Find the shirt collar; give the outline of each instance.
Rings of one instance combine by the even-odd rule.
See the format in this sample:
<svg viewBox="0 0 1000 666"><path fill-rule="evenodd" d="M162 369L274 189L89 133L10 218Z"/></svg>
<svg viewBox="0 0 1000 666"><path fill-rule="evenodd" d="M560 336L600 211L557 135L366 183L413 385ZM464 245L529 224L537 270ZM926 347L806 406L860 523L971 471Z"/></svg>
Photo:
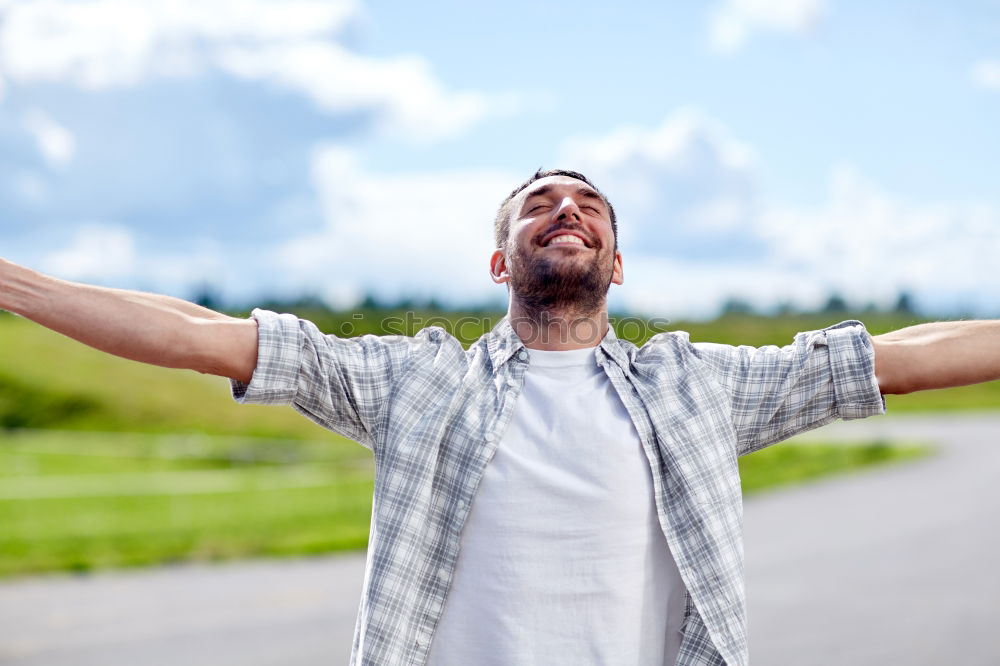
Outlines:
<svg viewBox="0 0 1000 666"><path fill-rule="evenodd" d="M524 348L523 343L512 328L508 316L504 316L494 327L487 336L487 348L493 367L497 369L501 367L516 353Z"/></svg>
<svg viewBox="0 0 1000 666"><path fill-rule="evenodd" d="M507 316L504 316L489 333L486 341L489 355L494 368L499 368L520 351L526 349L525 346L512 327ZM606 333L598 345L605 355L617 363L623 371L627 372L629 365L629 358L614 330L613 326L609 325Z"/></svg>

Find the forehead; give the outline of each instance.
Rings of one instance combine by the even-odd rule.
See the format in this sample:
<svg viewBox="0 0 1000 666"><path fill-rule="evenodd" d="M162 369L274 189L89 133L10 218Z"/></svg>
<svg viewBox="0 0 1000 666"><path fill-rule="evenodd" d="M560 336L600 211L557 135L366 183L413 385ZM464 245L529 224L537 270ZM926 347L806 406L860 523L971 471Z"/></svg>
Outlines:
<svg viewBox="0 0 1000 666"><path fill-rule="evenodd" d="M582 181L568 176L559 175L545 177L533 182L519 194L516 203L521 205L533 196L564 196L576 194L585 194L589 196L595 195L603 201L603 199L595 189Z"/></svg>

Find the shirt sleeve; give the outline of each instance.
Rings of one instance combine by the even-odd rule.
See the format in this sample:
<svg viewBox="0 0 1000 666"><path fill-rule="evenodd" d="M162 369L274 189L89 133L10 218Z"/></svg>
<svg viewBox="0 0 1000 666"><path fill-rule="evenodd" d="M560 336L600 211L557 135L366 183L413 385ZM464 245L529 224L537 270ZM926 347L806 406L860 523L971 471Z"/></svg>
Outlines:
<svg viewBox="0 0 1000 666"><path fill-rule="evenodd" d="M394 382L408 361L414 339L401 336L380 336L368 335L355 338L345 338L324 334L312 323L294 316L257 309L251 314L258 324L258 364L248 384L231 379L232 396L241 404L290 405L320 425L373 449L381 416Z"/></svg>
<svg viewBox="0 0 1000 666"><path fill-rule="evenodd" d="M856 321L846 321L824 329L798 333L792 344L781 348L770 346L758 348L694 342L695 352L731 398L732 417L737 436L740 456L833 421L837 418L854 419L885 413L885 405L874 373L874 352L870 336L862 324Z"/></svg>

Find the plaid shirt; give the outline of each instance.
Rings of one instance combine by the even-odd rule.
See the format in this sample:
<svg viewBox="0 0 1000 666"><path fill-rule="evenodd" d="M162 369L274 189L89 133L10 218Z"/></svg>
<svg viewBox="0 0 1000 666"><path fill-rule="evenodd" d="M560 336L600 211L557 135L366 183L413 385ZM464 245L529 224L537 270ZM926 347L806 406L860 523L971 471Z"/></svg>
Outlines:
<svg viewBox="0 0 1000 666"><path fill-rule="evenodd" d="M468 349L439 327L427 327L412 337L396 336L344 338L323 334L311 323L286 314L254 310L259 329L259 362L249 385L233 382L234 398L245 403L290 404L317 423L357 441L374 451L376 470L372 520L363 595L356 624L351 663L357 665L424 664L452 581L463 526L483 473L509 423L527 365L528 353L506 318ZM790 346L754 348L690 342L686 332L659 333L641 348L617 338L611 327L594 352L632 418L650 462L659 521L688 591L678 665L747 664L748 656L743 564L742 503L737 457L839 418L852 419L885 412L874 373L874 356L869 336L859 322L845 322L829 328L798 334Z"/></svg>

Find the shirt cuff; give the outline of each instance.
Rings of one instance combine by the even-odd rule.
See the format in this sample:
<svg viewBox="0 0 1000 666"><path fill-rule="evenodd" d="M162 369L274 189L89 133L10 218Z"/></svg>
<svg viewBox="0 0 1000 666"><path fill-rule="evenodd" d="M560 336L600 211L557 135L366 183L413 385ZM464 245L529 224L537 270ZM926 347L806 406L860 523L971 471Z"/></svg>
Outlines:
<svg viewBox="0 0 1000 666"><path fill-rule="evenodd" d="M258 346L257 365L248 384L234 379L230 379L233 398L238 402L244 404L289 405L296 398L302 346L302 334L298 318L290 314L277 314L268 310L254 309L251 316L258 324Z"/></svg>
<svg viewBox="0 0 1000 666"><path fill-rule="evenodd" d="M825 329L835 392L838 416L846 420L862 418L886 413L885 398L881 395L874 369L874 351L870 335L860 321L845 321Z"/></svg>

